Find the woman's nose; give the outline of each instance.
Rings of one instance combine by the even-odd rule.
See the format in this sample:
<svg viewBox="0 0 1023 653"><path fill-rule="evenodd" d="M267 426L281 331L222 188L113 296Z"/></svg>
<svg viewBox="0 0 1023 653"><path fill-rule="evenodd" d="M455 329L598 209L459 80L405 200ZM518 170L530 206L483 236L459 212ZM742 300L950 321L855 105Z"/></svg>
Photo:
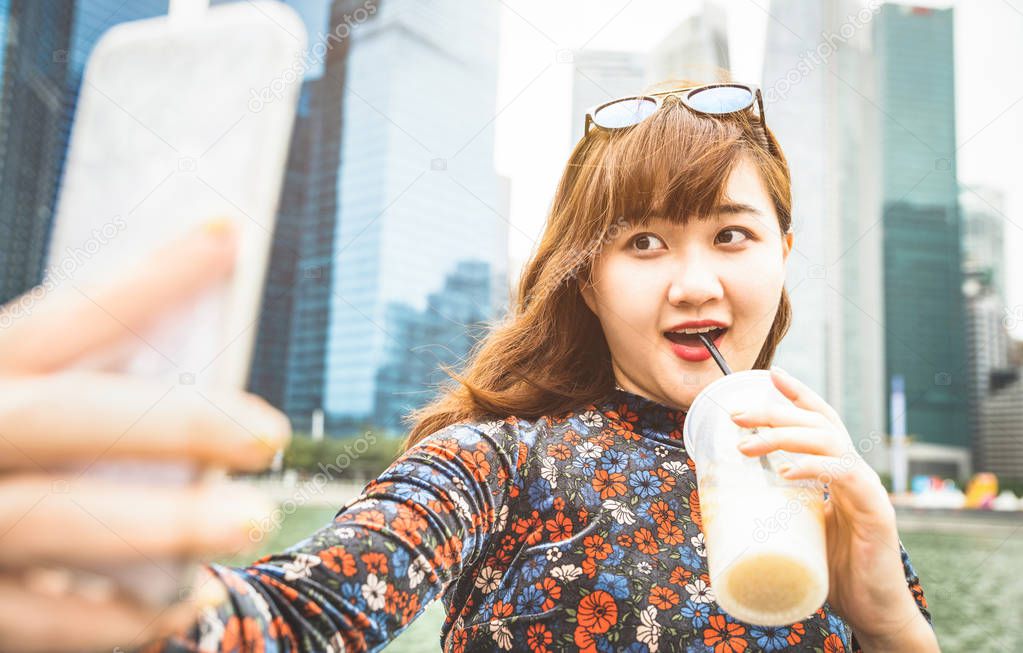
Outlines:
<svg viewBox="0 0 1023 653"><path fill-rule="evenodd" d="M689 304L698 306L715 299L723 298L723 287L719 273L716 269L709 257L693 253L687 256L673 267L668 294L668 300L672 305Z"/></svg>

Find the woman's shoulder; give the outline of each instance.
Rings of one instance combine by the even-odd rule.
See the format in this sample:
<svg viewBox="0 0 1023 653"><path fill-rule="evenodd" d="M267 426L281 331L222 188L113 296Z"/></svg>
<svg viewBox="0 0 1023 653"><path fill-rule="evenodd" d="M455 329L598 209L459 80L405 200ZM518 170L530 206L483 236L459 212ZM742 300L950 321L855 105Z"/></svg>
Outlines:
<svg viewBox="0 0 1023 653"><path fill-rule="evenodd" d="M514 415L488 415L456 422L435 431L421 441L420 445L437 445L448 448L457 448L467 451L473 451L488 447L508 453L522 462L530 451L540 445L542 451L552 440L562 441L566 432L572 431L583 437L595 429L599 430L607 420L607 416L602 413L598 405L589 403L570 410L529 417Z"/></svg>
<svg viewBox="0 0 1023 653"><path fill-rule="evenodd" d="M477 418L454 423L437 431L433 434L442 437L473 440L479 437L489 437L497 439L509 438L529 444L567 430L586 431L595 427L599 428L607 418L600 409L599 404L587 403L568 410L554 411L538 416L529 417L514 415L488 415Z"/></svg>
<svg viewBox="0 0 1023 653"><path fill-rule="evenodd" d="M421 448L444 451L456 454L463 453L504 454L516 459L535 442L536 421L512 416L491 416L458 421L436 430L418 442L413 448Z"/></svg>

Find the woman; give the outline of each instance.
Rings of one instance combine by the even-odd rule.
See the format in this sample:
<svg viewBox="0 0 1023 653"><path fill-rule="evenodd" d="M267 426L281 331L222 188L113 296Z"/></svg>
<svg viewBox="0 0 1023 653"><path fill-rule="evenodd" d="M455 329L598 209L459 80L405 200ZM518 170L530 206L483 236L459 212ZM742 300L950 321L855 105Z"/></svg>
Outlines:
<svg viewBox="0 0 1023 653"><path fill-rule="evenodd" d="M151 650L376 650L392 639L438 596L448 609L440 640L445 651L613 651L938 650L921 588L897 534L893 509L876 474L859 457L837 413L808 387L779 370L770 376L792 406L736 416L738 424L782 427L742 448L750 456L777 449L808 454L803 464L784 471L789 478L829 478L831 491L826 511L831 592L825 605L806 620L776 629L740 623L718 607L709 582L694 469L680 438L686 407L721 371L684 327L717 326L713 339L733 370L767 368L790 321L790 307L783 287L787 257L792 249L789 174L781 149L764 122L758 93L737 86L720 90L677 85L651 102L616 103L586 118L587 133L569 157L540 245L521 276L517 302L508 318L481 343L455 385L417 413L403 454L317 533L282 553L264 557L247 568L208 567L231 596L205 612L191 631L158 643Z"/></svg>

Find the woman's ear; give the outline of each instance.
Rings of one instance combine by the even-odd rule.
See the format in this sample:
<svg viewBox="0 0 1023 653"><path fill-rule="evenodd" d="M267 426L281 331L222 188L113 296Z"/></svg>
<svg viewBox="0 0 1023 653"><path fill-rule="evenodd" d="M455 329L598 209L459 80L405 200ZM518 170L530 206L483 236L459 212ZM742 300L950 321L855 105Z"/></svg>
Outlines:
<svg viewBox="0 0 1023 653"><path fill-rule="evenodd" d="M787 260L788 256L791 251L793 245L794 235L792 231L788 231L785 235L783 239L783 262Z"/></svg>

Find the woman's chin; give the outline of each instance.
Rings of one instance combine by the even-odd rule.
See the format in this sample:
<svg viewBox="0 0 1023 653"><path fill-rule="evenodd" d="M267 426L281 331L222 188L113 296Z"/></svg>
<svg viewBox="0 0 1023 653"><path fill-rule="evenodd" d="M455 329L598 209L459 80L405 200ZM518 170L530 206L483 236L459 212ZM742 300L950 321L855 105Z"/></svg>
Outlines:
<svg viewBox="0 0 1023 653"><path fill-rule="evenodd" d="M693 402L699 392L706 383L696 386L686 385L672 389L666 396L667 404L684 410L688 410L688 408Z"/></svg>

